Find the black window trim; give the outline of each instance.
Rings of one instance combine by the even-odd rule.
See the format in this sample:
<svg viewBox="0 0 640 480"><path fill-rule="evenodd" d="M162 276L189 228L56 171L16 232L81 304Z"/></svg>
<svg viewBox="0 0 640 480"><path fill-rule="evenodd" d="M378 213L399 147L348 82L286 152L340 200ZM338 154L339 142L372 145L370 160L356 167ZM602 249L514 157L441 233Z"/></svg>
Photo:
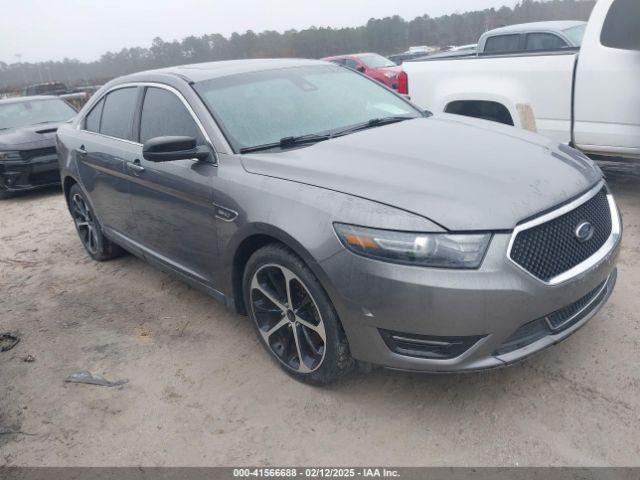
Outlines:
<svg viewBox="0 0 640 480"><path fill-rule="evenodd" d="M184 105L196 124L204 138L207 145L213 153L215 159L215 164L217 164L217 154L212 142L201 121L191 106L181 92L172 86L156 82L145 82L132 82L116 85L103 93L93 106L82 118L78 123L78 129L89 134L95 135L135 145L142 147L143 144L138 141L131 140L114 137L97 132L88 131L84 128L86 123L86 118L94 108L112 92L119 89L135 87L139 89L138 95L134 109L133 124L136 128L132 129L133 138L139 140L139 123L141 119L141 110L144 93L147 87L154 87L166 90L174 94ZM100 125L102 120L102 113L101 118Z"/></svg>

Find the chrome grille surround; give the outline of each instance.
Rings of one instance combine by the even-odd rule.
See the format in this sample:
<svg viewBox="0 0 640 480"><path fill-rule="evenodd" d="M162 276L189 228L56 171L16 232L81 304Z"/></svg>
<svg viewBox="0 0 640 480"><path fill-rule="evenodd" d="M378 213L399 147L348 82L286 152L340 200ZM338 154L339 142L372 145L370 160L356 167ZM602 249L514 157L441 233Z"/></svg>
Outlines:
<svg viewBox="0 0 640 480"><path fill-rule="evenodd" d="M611 217L611 233L602 246L591 256L569 269L547 280L540 279L518 263L511 256L514 243L519 233L546 223L568 213L584 204L600 193L605 186L605 181L601 181L587 192L574 200L556 209L516 226L511 236L507 251L507 258L519 269L538 281L547 285L557 285L565 282L589 270L598 264L613 250L620 240L622 232L621 220L613 196L607 192L607 200Z"/></svg>

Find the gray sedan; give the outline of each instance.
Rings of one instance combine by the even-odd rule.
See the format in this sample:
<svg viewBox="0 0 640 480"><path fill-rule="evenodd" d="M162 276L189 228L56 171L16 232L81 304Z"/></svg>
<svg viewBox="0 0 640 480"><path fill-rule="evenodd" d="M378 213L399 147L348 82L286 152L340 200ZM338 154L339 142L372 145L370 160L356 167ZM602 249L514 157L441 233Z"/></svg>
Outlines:
<svg viewBox="0 0 640 480"><path fill-rule="evenodd" d="M60 127L57 139L65 193L78 234L89 255L99 262L113 258L126 250L181 278L241 313L248 315L269 355L295 378L314 384L325 384L350 371L357 362L413 371L470 371L506 365L563 340L587 322L609 298L616 280L615 262L621 237L620 217L598 167L579 152L530 133L474 119L446 115L434 117L378 83L354 71L320 61L290 60L251 60L191 65L129 75L106 84L71 123Z"/></svg>

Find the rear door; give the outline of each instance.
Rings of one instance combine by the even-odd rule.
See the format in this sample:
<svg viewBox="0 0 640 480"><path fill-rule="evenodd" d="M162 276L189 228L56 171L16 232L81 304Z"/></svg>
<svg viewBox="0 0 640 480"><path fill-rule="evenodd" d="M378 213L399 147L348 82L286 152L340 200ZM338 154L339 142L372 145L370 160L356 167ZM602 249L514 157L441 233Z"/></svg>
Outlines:
<svg viewBox="0 0 640 480"><path fill-rule="evenodd" d="M129 200L129 190L124 168L125 162L139 150L139 145L133 141L133 119L138 93L138 87L124 87L113 90L105 95L86 116L83 122L80 134L81 146L75 151L78 157L79 173L83 185L88 193L93 207L102 227L109 233L110 230L127 237L132 235L135 227Z"/></svg>
<svg viewBox="0 0 640 480"><path fill-rule="evenodd" d="M210 160L180 160L158 163L145 160L142 155L142 146L139 146L134 169L129 172L131 176L131 203L137 226L137 237L147 253L154 259L202 283L210 284L217 267L216 260L217 251L215 209L213 202L213 183L218 171L212 154ZM168 87L148 86L145 90L138 122L137 135L141 144L150 139L165 136L187 136L196 138L198 145L207 145L213 151L200 124L177 90Z"/></svg>

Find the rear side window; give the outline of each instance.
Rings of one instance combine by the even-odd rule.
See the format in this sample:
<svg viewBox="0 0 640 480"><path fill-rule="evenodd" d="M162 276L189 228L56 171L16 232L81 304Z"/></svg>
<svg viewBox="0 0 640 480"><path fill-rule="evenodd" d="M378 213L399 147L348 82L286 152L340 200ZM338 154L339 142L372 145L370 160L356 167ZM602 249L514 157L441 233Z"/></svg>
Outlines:
<svg viewBox="0 0 640 480"><path fill-rule="evenodd" d="M611 6L604 23L601 35L601 42L603 46L612 48L630 50L640 50L640 27L639 23L640 15L640 0L615 0Z"/></svg>
<svg viewBox="0 0 640 480"><path fill-rule="evenodd" d="M200 130L190 113L180 99L173 93L164 89L151 87L146 90L142 111L140 127L140 141L143 143L152 138L164 136L187 136L195 138L198 144L203 144L204 140Z"/></svg>
<svg viewBox="0 0 640 480"><path fill-rule="evenodd" d="M525 50L530 51L550 51L557 50L568 47L567 43L562 39L556 35L549 33L532 33L527 35Z"/></svg>
<svg viewBox="0 0 640 480"><path fill-rule="evenodd" d="M104 99L101 99L85 118L85 130L96 133L100 131L100 121L104 104Z"/></svg>
<svg viewBox="0 0 640 480"><path fill-rule="evenodd" d="M489 37L486 41L483 53L488 54L513 53L520 50L520 35L516 34L511 35L504 35Z"/></svg>
<svg viewBox="0 0 640 480"><path fill-rule="evenodd" d="M137 96L137 87L129 87L116 90L108 94L105 98L100 126L100 133L112 137L131 140L131 124Z"/></svg>

